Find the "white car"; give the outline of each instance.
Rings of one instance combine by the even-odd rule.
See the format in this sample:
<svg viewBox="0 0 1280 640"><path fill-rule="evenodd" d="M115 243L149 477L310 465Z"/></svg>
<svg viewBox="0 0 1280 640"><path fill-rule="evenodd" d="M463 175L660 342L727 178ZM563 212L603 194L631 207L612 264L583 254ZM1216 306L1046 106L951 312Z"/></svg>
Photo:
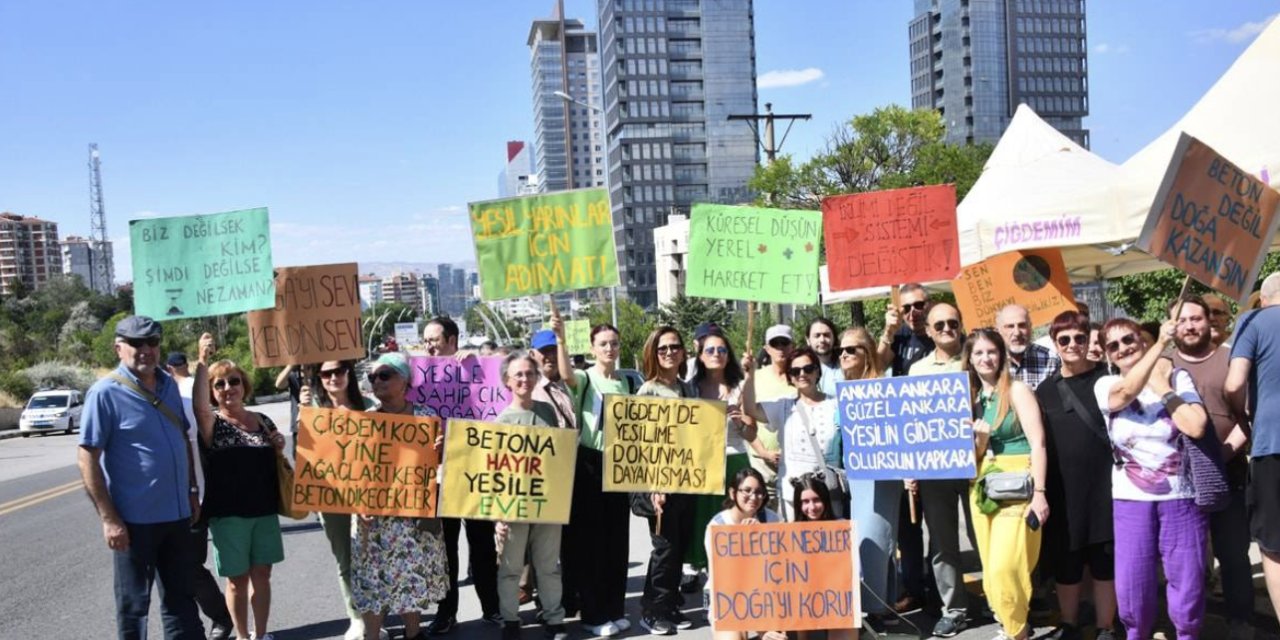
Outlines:
<svg viewBox="0 0 1280 640"><path fill-rule="evenodd" d="M24 438L33 433L45 433L60 430L70 435L76 428L80 420L83 408L83 397L79 391L63 389L37 392L30 398L19 419L19 430Z"/></svg>

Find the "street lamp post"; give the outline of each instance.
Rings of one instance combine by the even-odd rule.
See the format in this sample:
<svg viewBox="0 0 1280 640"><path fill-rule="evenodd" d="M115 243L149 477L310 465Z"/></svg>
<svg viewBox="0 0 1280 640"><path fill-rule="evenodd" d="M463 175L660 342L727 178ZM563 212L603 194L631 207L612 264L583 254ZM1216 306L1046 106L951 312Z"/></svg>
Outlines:
<svg viewBox="0 0 1280 640"><path fill-rule="evenodd" d="M583 102L563 91L556 91L552 94L568 103L578 105L599 113L603 118L604 110L594 105ZM617 285L610 288L611 310L612 326L618 327L617 306ZM573 170L572 166L566 166L566 172L568 179L568 185L570 189L574 189ZM569 117L566 113L566 123L569 123Z"/></svg>

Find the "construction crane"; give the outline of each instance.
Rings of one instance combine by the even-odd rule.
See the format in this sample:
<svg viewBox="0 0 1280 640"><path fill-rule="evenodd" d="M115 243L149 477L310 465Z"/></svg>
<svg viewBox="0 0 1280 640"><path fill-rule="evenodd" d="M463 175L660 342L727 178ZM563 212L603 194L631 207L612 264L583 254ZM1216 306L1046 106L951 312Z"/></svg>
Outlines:
<svg viewBox="0 0 1280 640"><path fill-rule="evenodd" d="M100 166L100 156L97 143L90 143L89 148L91 235L91 255L95 257L92 288L103 293L110 294L112 290L112 257L107 235L105 211Z"/></svg>

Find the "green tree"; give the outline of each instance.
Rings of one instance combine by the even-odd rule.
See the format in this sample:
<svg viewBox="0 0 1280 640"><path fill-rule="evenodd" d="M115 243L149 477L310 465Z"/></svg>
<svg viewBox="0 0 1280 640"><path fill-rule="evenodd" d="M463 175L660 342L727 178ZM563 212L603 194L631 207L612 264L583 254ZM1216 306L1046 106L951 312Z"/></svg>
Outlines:
<svg viewBox="0 0 1280 640"><path fill-rule="evenodd" d="M617 304L618 327L620 334L621 349L618 363L618 367L639 369L640 359L645 341L655 326L653 316L647 314L643 308L631 301L619 298ZM612 323L611 311L608 305L588 307L583 313L593 326Z"/></svg>
<svg viewBox="0 0 1280 640"><path fill-rule="evenodd" d="M528 336L528 326L518 320L508 317L500 311L481 303L477 303L468 308L464 316L468 331L473 335L485 335L494 341L499 343L506 342L508 335L512 342L518 343L526 340Z"/></svg>
<svg viewBox="0 0 1280 640"><path fill-rule="evenodd" d="M679 293L672 301L659 307L657 317L658 324L673 326L687 339L691 338L698 325L707 322L715 323L723 328L732 324L734 314L732 308L720 301L701 298L691 298Z"/></svg>
<svg viewBox="0 0 1280 640"><path fill-rule="evenodd" d="M1139 321L1159 321L1168 317L1167 304L1179 294L1186 275L1183 271L1171 268L1151 272L1119 277L1108 282L1107 297L1111 303L1126 311ZM1266 275L1280 270L1280 250L1267 256L1259 273L1259 279L1254 288L1255 292ZM1189 291L1197 295L1212 292L1209 288L1192 279Z"/></svg>

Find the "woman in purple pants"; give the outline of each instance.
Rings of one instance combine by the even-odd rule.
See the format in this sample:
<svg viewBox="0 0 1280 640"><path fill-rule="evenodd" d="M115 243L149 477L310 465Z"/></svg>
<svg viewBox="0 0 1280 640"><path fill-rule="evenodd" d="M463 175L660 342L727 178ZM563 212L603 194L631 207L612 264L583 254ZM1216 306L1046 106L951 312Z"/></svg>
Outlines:
<svg viewBox="0 0 1280 640"><path fill-rule="evenodd" d="M1172 338L1177 323L1167 320L1151 348L1145 344L1137 324L1127 319L1113 319L1103 326L1102 339L1107 356L1121 374L1101 377L1095 384L1096 399L1104 415L1109 416L1108 427L1117 463L1112 470L1113 515L1115 539L1115 583L1120 617L1130 640L1151 638L1157 617L1158 595L1157 561L1162 563L1167 582L1168 616L1175 626L1178 640L1198 639L1205 608L1204 576L1206 567L1207 515L1197 507L1184 465L1181 433L1193 438L1203 437L1208 418L1190 375L1184 370L1175 370L1160 356Z"/></svg>

